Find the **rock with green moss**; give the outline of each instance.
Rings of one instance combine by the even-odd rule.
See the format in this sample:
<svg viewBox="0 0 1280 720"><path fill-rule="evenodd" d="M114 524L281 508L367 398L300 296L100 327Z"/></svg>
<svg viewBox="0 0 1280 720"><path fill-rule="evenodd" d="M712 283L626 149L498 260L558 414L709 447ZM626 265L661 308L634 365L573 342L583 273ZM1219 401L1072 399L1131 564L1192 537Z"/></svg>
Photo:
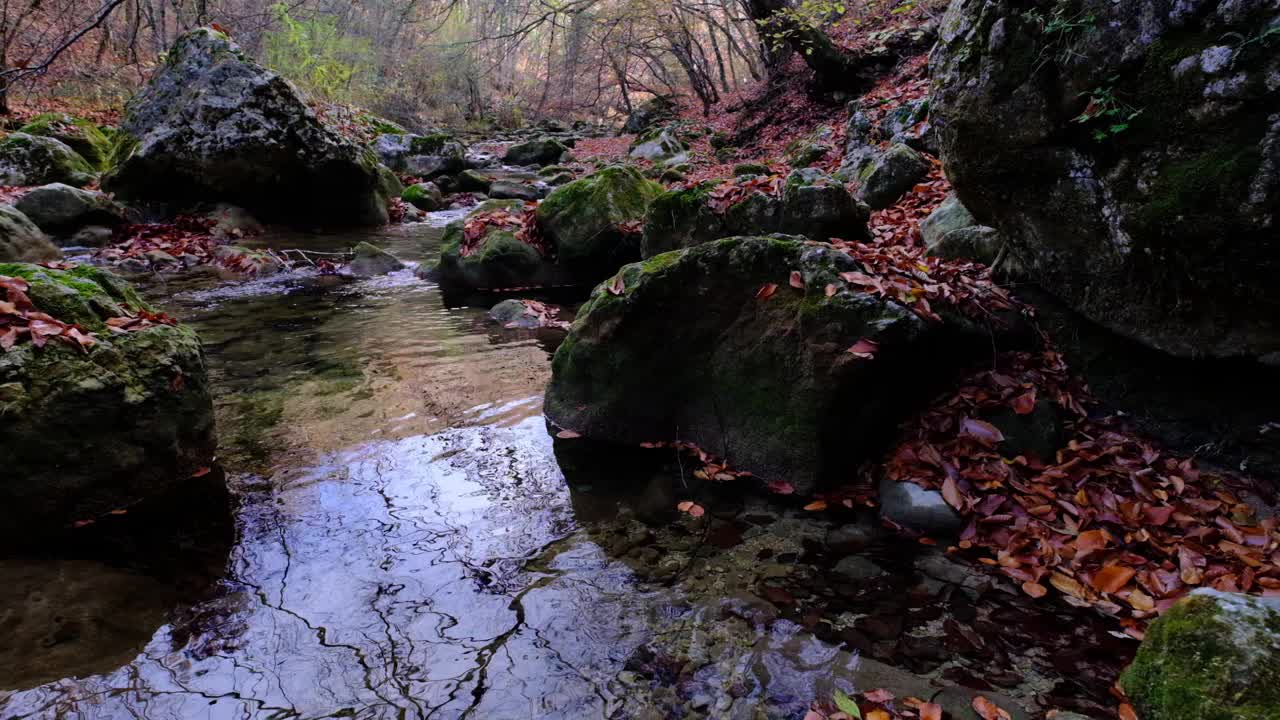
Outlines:
<svg viewBox="0 0 1280 720"><path fill-rule="evenodd" d="M788 163L795 168L807 168L824 158L831 150L831 146L823 143L807 142L799 145L788 157Z"/></svg>
<svg viewBox="0 0 1280 720"><path fill-rule="evenodd" d="M501 289L552 284L558 279L554 265L543 256L539 249L520 240L512 229L496 224L485 225L483 236L474 242L465 240L465 224L483 215L499 213L518 217L524 210L524 202L517 200L489 200L477 206L464 219L451 223L446 229L440 248L440 259L433 268L420 270L419 275L437 282L446 290Z"/></svg>
<svg viewBox="0 0 1280 720"><path fill-rule="evenodd" d="M757 176L767 176L771 174L771 171L767 164L752 162L754 163L740 163L734 166L733 173L734 177Z"/></svg>
<svg viewBox="0 0 1280 720"><path fill-rule="evenodd" d="M35 136L50 137L63 143L80 155L97 171L107 170L113 154L114 143L111 137L98 126L89 120L72 116L64 113L46 113L36 116L20 128L19 132Z"/></svg>
<svg viewBox="0 0 1280 720"><path fill-rule="evenodd" d="M556 139L545 137L513 145L508 148L503 157L503 162L510 165L523 166L546 166L560 162L563 156L569 151L568 147Z"/></svg>
<svg viewBox="0 0 1280 720"><path fill-rule="evenodd" d="M535 201L540 199L548 193L544 185L508 180L496 180L491 183L488 194L491 199L511 199L527 201Z"/></svg>
<svg viewBox="0 0 1280 720"><path fill-rule="evenodd" d="M787 178L780 194L770 194L760 190L753 191L740 201L724 209L713 209L713 193L720 183L708 180L693 187L676 188L657 197L647 215L641 244L643 258L725 237L763 232L805 236L814 240L826 241L832 238L862 239L867 236L868 208L853 197L841 182L815 169L794 170Z"/></svg>
<svg viewBox="0 0 1280 720"><path fill-rule="evenodd" d="M18 199L14 206L45 232L56 235L69 235L79 228L90 225L105 226L116 226L126 222L126 214L124 209L104 193L84 190L59 183L54 183L33 189Z"/></svg>
<svg viewBox="0 0 1280 720"><path fill-rule="evenodd" d="M0 205L0 262L12 263L16 262L35 263L51 261L62 257L62 253L39 228L24 214L11 205Z"/></svg>
<svg viewBox="0 0 1280 720"><path fill-rule="evenodd" d="M544 178L554 177L554 176L565 173L573 174L573 170L571 167L564 165L549 165L538 170L537 175Z"/></svg>
<svg viewBox="0 0 1280 720"><path fill-rule="evenodd" d="M651 161L656 165L677 165L689 162L688 148L672 127L651 130L638 136L633 143L628 155L633 158Z"/></svg>
<svg viewBox="0 0 1280 720"><path fill-rule="evenodd" d="M160 324L123 334L110 332L105 320L147 308L130 286L118 277L91 266L54 270L32 265L0 264L0 276L21 277L30 283L28 296L40 311L96 334L97 343L86 352L54 339L41 349L26 341L0 356L0 451L7 465L0 479L0 534L29 538L118 509L182 483L211 460L215 448L213 412L200 341L190 328Z"/></svg>
<svg viewBox="0 0 1280 720"><path fill-rule="evenodd" d="M403 191L401 199L419 209L428 212L438 211L445 206L444 196L438 187L433 182L422 182L410 186Z"/></svg>
<svg viewBox="0 0 1280 720"><path fill-rule="evenodd" d="M225 34L209 29L199 29L180 36L147 86L128 103L121 128L137 142L104 179L104 187L125 200L162 202L176 210L202 203L229 202L243 207L263 219L303 225L368 225L388 222L387 202L399 192L372 152L349 141L321 123L289 82L249 59Z"/></svg>
<svg viewBox="0 0 1280 720"><path fill-rule="evenodd" d="M458 173L467 168L467 148L447 133L435 133L427 135L403 134L380 135L374 142L373 147L382 163L391 169L427 179Z"/></svg>
<svg viewBox="0 0 1280 720"><path fill-rule="evenodd" d="M649 441L685 440L726 456L732 465L767 479L787 480L805 494L829 480L843 481L858 463L877 456L892 439L897 421L924 405L957 371L991 354L991 331L942 309L943 322L927 322L904 307L843 282L840 273L868 270L829 245L786 236L727 238L631 264L596 288L555 355L545 408L550 424L598 440L631 445ZM864 338L880 344L873 358L861 358L847 350ZM804 280L805 290L789 284L793 270ZM760 290L773 285L772 295Z"/></svg>
<svg viewBox="0 0 1280 720"><path fill-rule="evenodd" d="M358 278L365 278L385 275L405 268L404 263L386 251L367 242L361 242L353 249L353 260L343 268L346 274Z"/></svg>
<svg viewBox="0 0 1280 720"><path fill-rule="evenodd" d="M624 264L640 258L639 235L625 226L642 222L650 205L665 190L662 186L646 179L634 168L626 166L612 166L557 188L539 205L536 215L540 228L556 249L557 263L586 282L596 282Z"/></svg>
<svg viewBox="0 0 1280 720"><path fill-rule="evenodd" d="M639 134L657 124L675 119L678 108L674 99L664 96L657 96L634 108L628 117L622 129L624 134Z"/></svg>
<svg viewBox="0 0 1280 720"><path fill-rule="evenodd" d="M570 172L562 172L545 178L544 182L549 186L556 187L572 182L576 179L576 175Z"/></svg>
<svg viewBox="0 0 1280 720"><path fill-rule="evenodd" d="M1280 599L1266 599L1199 588L1150 625L1133 663L1119 680L1142 720L1273 720L1280 716Z"/></svg>
<svg viewBox="0 0 1280 720"><path fill-rule="evenodd" d="M1094 322L1146 345L1182 357L1244 358L1280 362L1280 286L1274 281L1280 250L1275 238L1280 219L1280 7L1266 0L1208 4L1193 12L1187 4L1149 0L1032 4L1002 0L953 2L944 19L932 65L930 113L938 126L947 174L964 204L999 231L1039 285Z"/></svg>
<svg viewBox="0 0 1280 720"><path fill-rule="evenodd" d="M457 192L477 192L487 194L493 182L493 178L476 170L469 169L462 172L457 175L454 180L454 185Z"/></svg>
<svg viewBox="0 0 1280 720"><path fill-rule="evenodd" d="M77 187L82 187L96 180L96 173L86 160L65 144L53 138L14 132L0 140L0 184L21 186L38 185L58 182Z"/></svg>
<svg viewBox="0 0 1280 720"><path fill-rule="evenodd" d="M857 197L873 209L882 209L892 206L916 185L926 179L931 167L929 163L920 153L905 145L892 146L864 167L857 177L858 188Z"/></svg>

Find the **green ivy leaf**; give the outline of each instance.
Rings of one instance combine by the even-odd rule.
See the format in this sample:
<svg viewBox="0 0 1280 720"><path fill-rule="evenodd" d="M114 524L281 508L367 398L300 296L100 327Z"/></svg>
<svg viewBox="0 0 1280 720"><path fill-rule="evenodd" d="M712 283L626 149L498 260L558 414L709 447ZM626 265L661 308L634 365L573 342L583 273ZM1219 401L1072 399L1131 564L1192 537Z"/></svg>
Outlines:
<svg viewBox="0 0 1280 720"><path fill-rule="evenodd" d="M853 718L860 720L862 717L860 709L855 701L840 690L836 690L834 694L834 700L838 709Z"/></svg>

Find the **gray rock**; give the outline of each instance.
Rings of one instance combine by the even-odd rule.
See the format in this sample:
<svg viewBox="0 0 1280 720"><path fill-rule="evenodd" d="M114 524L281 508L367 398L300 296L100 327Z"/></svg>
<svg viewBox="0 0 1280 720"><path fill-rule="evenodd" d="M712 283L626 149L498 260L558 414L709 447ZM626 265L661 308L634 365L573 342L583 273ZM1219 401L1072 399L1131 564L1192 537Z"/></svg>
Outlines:
<svg viewBox="0 0 1280 720"><path fill-rule="evenodd" d="M77 247L104 247L111 244L114 238L114 232L112 228L98 225L92 225L79 228L67 241L70 246Z"/></svg>
<svg viewBox="0 0 1280 720"><path fill-rule="evenodd" d="M11 205L0 205L0 262L13 262L36 263L55 260L62 257L62 253L31 220Z"/></svg>
<svg viewBox="0 0 1280 720"><path fill-rule="evenodd" d="M623 134L640 134L654 125L675 118L676 105L670 98L658 96L634 108L626 121L622 130Z"/></svg>
<svg viewBox="0 0 1280 720"><path fill-rule="evenodd" d="M97 176L87 161L62 142L52 138L16 132L0 139L0 184L21 186L40 185L48 183L64 183L78 187L91 183Z"/></svg>
<svg viewBox="0 0 1280 720"><path fill-rule="evenodd" d="M957 194L978 217L998 229L1036 283L1097 324L1179 358L1259 359L1280 352L1280 289L1273 269L1280 265L1280 245L1274 241L1280 221L1280 71L1274 42L1244 46L1226 38L1253 38L1280 25L1280 7L1268 0L1203 3L1143 0L1088 4L1089 23L1052 43L1043 23L1028 21L1024 5L1010 0L968 0L950 4L931 63L931 112L940 129L942 156ZM1108 111L1091 118L1084 114L1091 101Z"/></svg>
<svg viewBox="0 0 1280 720"><path fill-rule="evenodd" d="M561 161L562 156L568 152L569 148L557 140L550 138L542 138L510 146L503 157L503 163L521 166L537 165L541 166L554 164Z"/></svg>
<svg viewBox="0 0 1280 720"><path fill-rule="evenodd" d="M454 187L457 192L477 192L487 194L494 180L488 175L470 169L464 171L456 176L454 180Z"/></svg>
<svg viewBox="0 0 1280 720"><path fill-rule="evenodd" d="M302 224L383 224L388 220L387 203L401 191L398 180L381 166L372 151L354 145L320 122L288 81L255 63L221 32L205 28L181 35L149 83L127 106L121 129L135 140L134 147L104 179L104 187L127 200L158 201L181 207L199 202L222 201L240 205L262 218Z"/></svg>
<svg viewBox="0 0 1280 720"><path fill-rule="evenodd" d="M59 183L54 183L33 189L20 198L14 206L44 231L51 234L66 234L86 225L116 226L125 222L125 210L104 193L87 191Z"/></svg>
<svg viewBox="0 0 1280 720"><path fill-rule="evenodd" d="M401 196L401 199L420 210L428 212L438 211L445 207L445 202L443 194L437 184L430 182L421 182L413 185L405 189Z"/></svg>
<svg viewBox="0 0 1280 720"><path fill-rule="evenodd" d="M545 189L531 184L501 180L497 180L491 184L488 194L491 199L514 199L528 201L534 201L540 199L546 195Z"/></svg>
<svg viewBox="0 0 1280 720"><path fill-rule="evenodd" d="M402 262L389 253L367 242L362 242L354 248L354 258L345 268L346 273L354 277L363 278L381 276L406 268Z"/></svg>
<svg viewBox="0 0 1280 720"><path fill-rule="evenodd" d="M964 206L953 193L920 224L921 235L926 247L932 247L939 243L945 235L956 230L975 226L979 224L976 219Z"/></svg>
<svg viewBox="0 0 1280 720"><path fill-rule="evenodd" d="M899 482L884 478L879 485L880 512L882 517L903 527L926 535L937 536L947 536L957 534L964 526L964 520L943 498L939 491L926 489L910 482Z"/></svg>
<svg viewBox="0 0 1280 720"><path fill-rule="evenodd" d="M834 553L838 555L849 555L865 549L871 542L874 536L873 532L866 527L855 524L848 524L834 528L828 532L826 539L826 545Z"/></svg>
<svg viewBox="0 0 1280 720"><path fill-rule="evenodd" d="M632 158L648 160L658 165L678 165L688 162L687 148L671 128L664 128L659 130L653 130L637 138L629 153Z"/></svg>
<svg viewBox="0 0 1280 720"><path fill-rule="evenodd" d="M885 570L872 561L862 556L853 555L842 559L834 566L832 571L833 575L844 582L857 583L876 578L885 574Z"/></svg>
<svg viewBox="0 0 1280 720"><path fill-rule="evenodd" d="M894 145L864 168L858 176L859 186L857 197L873 209L882 209L892 206L916 185L927 177L930 169L929 163L916 151L905 145Z"/></svg>
<svg viewBox="0 0 1280 720"><path fill-rule="evenodd" d="M788 159L789 164L795 168L807 168L825 157L832 147L821 143L804 143L792 153Z"/></svg>
<svg viewBox="0 0 1280 720"><path fill-rule="evenodd" d="M404 170L409 174L427 179L458 173L466 170L465 147L456 141L447 141L435 146L426 143L421 147L410 147L414 153L404 158L403 162ZM431 138L416 138L415 142ZM421 151L430 149L426 152Z"/></svg>

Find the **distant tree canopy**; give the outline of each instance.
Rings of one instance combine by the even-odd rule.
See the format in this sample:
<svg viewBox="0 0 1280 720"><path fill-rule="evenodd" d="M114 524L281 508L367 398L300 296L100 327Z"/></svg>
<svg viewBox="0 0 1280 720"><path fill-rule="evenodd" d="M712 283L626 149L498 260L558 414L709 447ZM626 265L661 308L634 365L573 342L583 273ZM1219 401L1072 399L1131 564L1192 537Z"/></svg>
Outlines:
<svg viewBox="0 0 1280 720"><path fill-rule="evenodd" d="M228 31L247 52L290 79L317 99L362 105L391 119L412 124L425 117L445 122L492 120L508 125L537 117L598 118L627 113L640 98L671 94L691 95L707 108L746 83L766 77L782 53L795 49L816 59L835 58L821 26L850 11L843 3L823 0L368 0L0 0L0 103L12 84L24 95L59 95L113 102L132 92L179 33L211 22Z"/></svg>

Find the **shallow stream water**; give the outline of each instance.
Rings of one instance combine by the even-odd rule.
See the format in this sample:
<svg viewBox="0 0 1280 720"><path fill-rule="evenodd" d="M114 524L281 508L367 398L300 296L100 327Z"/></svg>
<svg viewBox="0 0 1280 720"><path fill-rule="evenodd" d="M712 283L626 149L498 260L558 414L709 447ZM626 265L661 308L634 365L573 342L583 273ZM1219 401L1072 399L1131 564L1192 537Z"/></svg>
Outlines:
<svg viewBox="0 0 1280 720"><path fill-rule="evenodd" d="M1094 615L1028 599L937 549L885 536L871 518L826 519L731 488L703 488L710 514L697 522L673 510L695 481L677 455L592 448L551 440L541 418L541 399L558 333L505 330L486 321L484 303L457 307L407 270L372 280L348 281L303 271L244 283L203 277L147 282L152 301L197 328L206 346L222 445L219 467L190 490L39 557L0 559L0 630L11 640L0 652L0 718L801 718L812 699L876 687L941 703L962 719L975 692L994 699L1017 717L1041 716L1049 706L1102 715L1108 686L1134 646ZM269 235L260 243L338 252L366 239L409 261L431 261L449 214L437 214L431 223L356 235Z"/></svg>

